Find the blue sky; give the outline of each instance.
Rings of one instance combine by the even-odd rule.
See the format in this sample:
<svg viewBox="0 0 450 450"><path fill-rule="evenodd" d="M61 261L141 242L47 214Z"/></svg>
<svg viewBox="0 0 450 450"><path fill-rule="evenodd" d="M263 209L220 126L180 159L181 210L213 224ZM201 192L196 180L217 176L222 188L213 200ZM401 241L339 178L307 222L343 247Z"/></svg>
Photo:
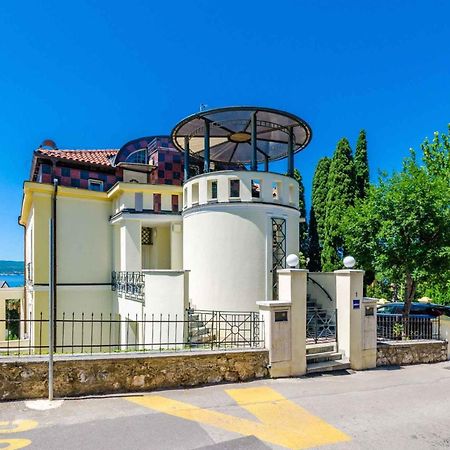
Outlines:
<svg viewBox="0 0 450 450"><path fill-rule="evenodd" d="M243 104L268 106L287 110L305 119L313 128L313 140L308 148L296 156L296 166L302 171L308 196L315 166L321 157L332 154L338 140L345 135L353 145L361 127L367 130L372 178L376 178L377 168L391 170L399 168L410 147L418 148L425 136L431 136L434 130L445 130L450 118L450 33L448 24L450 1L299 1L148 1L78 1L3 1L0 6L0 139L3 162L0 168L0 191L2 195L0 214L0 259L22 259L23 232L16 222L20 211L22 182L29 177L32 152L44 138L51 138L62 148L116 148L132 138L159 133L169 133L178 120L198 110L201 103L214 107ZM285 171L285 163L278 163L271 168Z"/></svg>

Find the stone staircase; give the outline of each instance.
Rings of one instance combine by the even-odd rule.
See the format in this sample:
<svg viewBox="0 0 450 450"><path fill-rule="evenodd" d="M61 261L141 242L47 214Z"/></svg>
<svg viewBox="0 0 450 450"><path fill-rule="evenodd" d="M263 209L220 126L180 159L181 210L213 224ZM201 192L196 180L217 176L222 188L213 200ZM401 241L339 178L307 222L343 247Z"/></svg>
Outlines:
<svg viewBox="0 0 450 450"><path fill-rule="evenodd" d="M344 370L351 368L349 362L337 348L336 337L336 318L332 310L321 309L315 300L308 295L307 300L307 344L306 348L307 370L307 374L320 373Z"/></svg>
<svg viewBox="0 0 450 450"><path fill-rule="evenodd" d="M214 338L211 329L207 327L205 323L200 319L200 315L188 309L187 316L189 322L189 326L188 341L193 345L198 345L207 344L211 342Z"/></svg>
<svg viewBox="0 0 450 450"><path fill-rule="evenodd" d="M336 343L330 342L332 343L318 344L309 344L306 348L307 370L307 374L330 372L335 371L346 370L350 368L350 364L348 359L344 358L343 354L337 350Z"/></svg>

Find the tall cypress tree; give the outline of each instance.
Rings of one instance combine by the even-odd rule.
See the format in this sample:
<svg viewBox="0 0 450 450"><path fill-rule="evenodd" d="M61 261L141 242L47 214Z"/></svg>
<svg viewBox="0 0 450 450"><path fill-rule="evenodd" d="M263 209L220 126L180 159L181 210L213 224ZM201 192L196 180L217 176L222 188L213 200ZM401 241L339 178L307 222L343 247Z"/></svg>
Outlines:
<svg viewBox="0 0 450 450"><path fill-rule="evenodd" d="M299 239L300 245L299 249L305 259L307 255L308 245L307 241L308 239L308 227L306 221L306 212L305 195L305 191L301 175L298 169L294 169L294 177L299 184L299 202L298 206L300 213L300 217L304 218L306 222L301 222L299 225Z"/></svg>
<svg viewBox="0 0 450 450"><path fill-rule="evenodd" d="M321 255L322 267L324 271L332 271L342 266L341 260L344 255L344 243L340 228L342 218L345 213L347 208L354 203L355 195L355 172L351 149L348 139L344 138L339 141L331 162L327 185L328 189L326 200L325 235L322 245L322 251Z"/></svg>
<svg viewBox="0 0 450 450"><path fill-rule="evenodd" d="M308 233L308 256L309 260L308 265L308 269L313 272L317 272L321 271L321 250L319 242L319 238L317 230L317 225L314 208L312 206L310 210Z"/></svg>
<svg viewBox="0 0 450 450"><path fill-rule="evenodd" d="M361 130L357 141L355 155L354 159L355 175L355 180L357 188L357 196L360 198L365 198L369 187L369 171L367 150L367 146L366 135L365 130Z"/></svg>
<svg viewBox="0 0 450 450"><path fill-rule="evenodd" d="M331 158L325 157L320 159L316 168L313 179L312 196L312 205L315 215L315 219L317 223L317 230L319 242L321 244L325 236L326 201L328 188L327 186L329 173L330 170Z"/></svg>

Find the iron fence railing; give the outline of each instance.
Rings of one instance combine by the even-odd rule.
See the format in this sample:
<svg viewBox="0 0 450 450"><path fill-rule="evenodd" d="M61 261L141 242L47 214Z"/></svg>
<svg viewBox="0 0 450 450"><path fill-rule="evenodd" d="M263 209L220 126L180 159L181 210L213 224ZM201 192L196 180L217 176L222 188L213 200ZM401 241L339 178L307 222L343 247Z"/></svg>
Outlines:
<svg viewBox="0 0 450 450"><path fill-rule="evenodd" d="M202 312L197 314L189 309L185 314L149 315L120 316L111 314L64 314L55 321L55 353L63 354L133 352L153 352L209 349L257 348L264 347L264 331L263 320L257 313ZM0 356L44 355L48 353L49 322L41 313L38 318L0 320L0 329L5 328L5 336L0 338ZM12 327L20 333L11 339L7 331Z"/></svg>
<svg viewBox="0 0 450 450"><path fill-rule="evenodd" d="M111 278L111 286L113 291L124 294L126 298L129 298L140 302L144 302L145 289L144 274L138 271L113 271Z"/></svg>
<svg viewBox="0 0 450 450"><path fill-rule="evenodd" d="M307 343L332 342L337 341L337 309L307 308L306 317L306 337Z"/></svg>
<svg viewBox="0 0 450 450"><path fill-rule="evenodd" d="M224 348L264 347L264 329L262 316L257 312L243 312L200 310L189 309L188 311L188 335L189 341L192 346L199 346L211 344L212 348L216 346Z"/></svg>
<svg viewBox="0 0 450 450"><path fill-rule="evenodd" d="M378 340L418 340L422 339L431 340L440 340L440 317L412 316L404 317L401 315L392 314L392 315L379 314L377 317L377 336Z"/></svg>

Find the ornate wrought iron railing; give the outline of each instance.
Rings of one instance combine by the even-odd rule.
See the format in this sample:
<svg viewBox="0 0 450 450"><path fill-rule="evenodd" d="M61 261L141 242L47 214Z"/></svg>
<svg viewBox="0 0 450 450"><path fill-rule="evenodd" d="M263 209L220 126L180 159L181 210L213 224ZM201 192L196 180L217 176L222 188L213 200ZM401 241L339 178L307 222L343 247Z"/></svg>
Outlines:
<svg viewBox="0 0 450 450"><path fill-rule="evenodd" d="M143 272L133 271L113 271L111 279L112 279L111 284L112 290L125 295L125 297L140 302L144 302L145 287L144 276Z"/></svg>
<svg viewBox="0 0 450 450"><path fill-rule="evenodd" d="M264 347L264 330L263 319L258 312L244 312L222 311L199 310L187 309L188 325L188 340L191 346L216 348L253 348Z"/></svg>

